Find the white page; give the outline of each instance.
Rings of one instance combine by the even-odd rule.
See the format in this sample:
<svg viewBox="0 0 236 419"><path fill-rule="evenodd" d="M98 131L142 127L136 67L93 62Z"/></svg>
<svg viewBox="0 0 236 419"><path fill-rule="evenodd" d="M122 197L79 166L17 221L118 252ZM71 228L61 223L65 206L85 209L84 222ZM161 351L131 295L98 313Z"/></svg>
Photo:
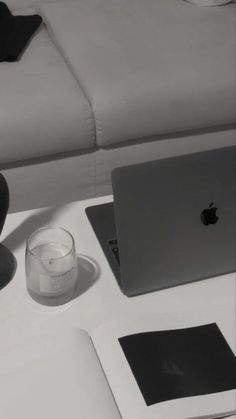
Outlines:
<svg viewBox="0 0 236 419"><path fill-rule="evenodd" d="M91 340L86 332L77 330L71 332L61 331L63 333L52 336L41 335L34 341L29 339L24 345L14 348L9 352L0 355L0 418L6 419L120 419L119 413L99 362Z"/></svg>
<svg viewBox="0 0 236 419"><path fill-rule="evenodd" d="M170 314L155 316L150 316L143 318L134 318L127 322L124 318L100 327L92 333L92 338L114 396L123 419L171 419L169 418L182 419L196 417L202 417L205 415L212 415L216 416L219 412L235 412L236 408L236 394L235 390L214 394L178 399L147 406L137 384L119 343L118 338L124 336L145 331L164 330L197 326L201 324L213 323L217 323L223 333L231 348L235 353L235 314L222 308L217 314L212 315L208 313L196 313Z"/></svg>

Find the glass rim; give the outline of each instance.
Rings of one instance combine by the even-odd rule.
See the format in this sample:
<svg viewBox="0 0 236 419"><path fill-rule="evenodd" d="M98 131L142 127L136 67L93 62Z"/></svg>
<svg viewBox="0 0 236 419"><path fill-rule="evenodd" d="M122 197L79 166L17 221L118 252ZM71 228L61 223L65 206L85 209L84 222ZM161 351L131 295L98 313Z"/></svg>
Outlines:
<svg viewBox="0 0 236 419"><path fill-rule="evenodd" d="M38 233L44 230L56 230L61 231L67 234L70 238L72 242L71 248L66 252L63 256L53 257L54 260L57 260L62 259L69 255L73 250L75 248L75 244L74 239L72 235L69 231L62 227L58 226L44 226L32 232L28 237L26 241L26 251L27 251L34 257L41 260L50 260L53 258L51 257L40 257L36 254L33 251L30 247L29 243L30 241L36 233Z"/></svg>

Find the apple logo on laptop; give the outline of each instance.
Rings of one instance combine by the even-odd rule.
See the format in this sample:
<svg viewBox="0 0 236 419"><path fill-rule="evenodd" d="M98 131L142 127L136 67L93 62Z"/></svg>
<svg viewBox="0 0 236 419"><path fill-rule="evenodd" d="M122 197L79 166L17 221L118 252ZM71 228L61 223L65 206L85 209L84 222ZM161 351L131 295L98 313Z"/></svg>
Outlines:
<svg viewBox="0 0 236 419"><path fill-rule="evenodd" d="M208 208L206 208L202 211L200 216L201 220L204 225L216 224L219 218L216 214L216 212L218 208L214 206L214 202L211 202L211 203Z"/></svg>

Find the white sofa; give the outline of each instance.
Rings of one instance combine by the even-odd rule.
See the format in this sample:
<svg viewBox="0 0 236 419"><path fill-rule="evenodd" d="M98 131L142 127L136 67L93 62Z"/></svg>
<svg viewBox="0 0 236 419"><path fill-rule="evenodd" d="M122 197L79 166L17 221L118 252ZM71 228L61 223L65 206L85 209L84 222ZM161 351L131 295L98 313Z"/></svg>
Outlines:
<svg viewBox="0 0 236 419"><path fill-rule="evenodd" d="M33 2L29 0L8 0L7 5L17 13L26 13L29 6L41 14L45 22L35 35L17 63L0 63L0 166L13 191L12 210L25 208L24 197L34 184L35 193L26 205L30 207L62 202L71 199L78 199L110 192L110 171L118 165L235 144L236 109L235 26L236 7L234 3L219 7L202 8L181 0L65 0ZM54 184L58 183L58 177L61 183L61 193L54 195Z"/></svg>

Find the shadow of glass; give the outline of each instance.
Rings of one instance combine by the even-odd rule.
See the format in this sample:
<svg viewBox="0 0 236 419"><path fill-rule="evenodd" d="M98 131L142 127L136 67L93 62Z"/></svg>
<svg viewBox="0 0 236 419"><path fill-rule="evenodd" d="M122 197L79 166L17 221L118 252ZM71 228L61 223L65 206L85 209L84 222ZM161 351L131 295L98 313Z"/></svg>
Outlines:
<svg viewBox="0 0 236 419"><path fill-rule="evenodd" d="M75 286L73 295L73 299L74 299L85 293L89 288L91 288L98 279L100 275L100 268L97 262L90 257L89 257L85 255L77 255L78 273L77 280Z"/></svg>
<svg viewBox="0 0 236 419"><path fill-rule="evenodd" d="M49 224L53 219L58 212L62 211L65 205L57 207L53 207L48 209L41 210L40 212L29 217L24 221L13 231L3 240L2 244L12 251L16 251L15 250L22 245L21 244L25 242L27 238L31 233L39 228Z"/></svg>
<svg viewBox="0 0 236 419"><path fill-rule="evenodd" d="M85 255L77 255L78 273L76 282L74 288L68 292L62 295L56 296L44 297L46 296L32 294L32 292L28 289L29 293L34 300L40 304L46 306L60 306L67 303L71 302L86 292L90 288L91 288L98 279L100 275L100 270L99 266L96 261L89 257Z"/></svg>
<svg viewBox="0 0 236 419"><path fill-rule="evenodd" d="M17 264L16 260L14 256L8 248L1 244L0 245L0 290L4 288L13 278L15 274L16 270Z"/></svg>

